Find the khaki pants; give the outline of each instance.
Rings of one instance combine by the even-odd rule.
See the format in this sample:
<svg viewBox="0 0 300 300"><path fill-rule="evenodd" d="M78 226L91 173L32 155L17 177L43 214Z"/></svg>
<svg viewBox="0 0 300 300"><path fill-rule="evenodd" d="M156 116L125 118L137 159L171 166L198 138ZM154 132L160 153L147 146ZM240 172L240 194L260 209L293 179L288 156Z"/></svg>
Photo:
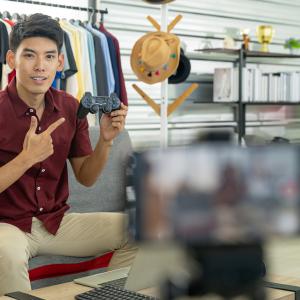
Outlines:
<svg viewBox="0 0 300 300"><path fill-rule="evenodd" d="M19 290L22 291L27 291L31 289L28 273L28 260L33 257L39 255L55 255L76 256L81 257L98 255L112 250L116 250L111 260L109 267L114 268L127 266L131 264L136 254L137 248L132 245L128 244L127 235L127 218L125 214L119 213L106 213L74 213L66 214L63 219L59 229L56 235L52 235L48 233L41 222L37 219L33 217L32 232L27 234L14 226L6 223L0 223L0 296L5 293Z"/></svg>

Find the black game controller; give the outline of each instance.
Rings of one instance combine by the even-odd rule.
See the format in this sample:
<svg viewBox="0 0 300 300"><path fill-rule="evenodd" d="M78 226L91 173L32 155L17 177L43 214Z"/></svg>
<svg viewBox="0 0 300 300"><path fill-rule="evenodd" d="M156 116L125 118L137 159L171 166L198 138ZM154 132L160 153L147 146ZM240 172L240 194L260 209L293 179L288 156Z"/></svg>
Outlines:
<svg viewBox="0 0 300 300"><path fill-rule="evenodd" d="M97 112L104 113L109 113L120 108L121 103L116 93L111 93L110 96L92 96L91 92L86 92L83 96L80 101L80 104L77 113L77 117L81 119L85 117L88 113L96 114Z"/></svg>

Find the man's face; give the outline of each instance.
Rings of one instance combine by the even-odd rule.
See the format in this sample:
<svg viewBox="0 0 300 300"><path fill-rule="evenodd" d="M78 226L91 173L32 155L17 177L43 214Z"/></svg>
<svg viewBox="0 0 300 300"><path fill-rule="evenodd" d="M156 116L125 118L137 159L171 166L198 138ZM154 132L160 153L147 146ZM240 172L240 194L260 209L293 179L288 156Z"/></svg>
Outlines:
<svg viewBox="0 0 300 300"><path fill-rule="evenodd" d="M7 54L7 61L10 67L16 70L17 84L18 92L23 92L36 95L41 94L45 94L51 85L55 77L56 71L61 71L63 68L63 54L59 55L56 43L50 39L42 37L31 37L23 40L15 52L9 50Z"/></svg>

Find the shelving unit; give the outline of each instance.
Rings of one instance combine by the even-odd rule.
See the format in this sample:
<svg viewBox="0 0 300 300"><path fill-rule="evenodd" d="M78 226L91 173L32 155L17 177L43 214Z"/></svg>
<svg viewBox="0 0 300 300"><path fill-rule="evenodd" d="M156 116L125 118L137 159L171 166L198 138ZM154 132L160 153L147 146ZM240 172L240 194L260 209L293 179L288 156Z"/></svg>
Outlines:
<svg viewBox="0 0 300 300"><path fill-rule="evenodd" d="M269 53L254 51L247 51L243 49L230 49L214 48L212 49L204 49L194 50L199 52L192 55L188 54L190 59L194 59L211 61L232 62L238 67L238 76L239 80L238 85L238 98L236 102L211 102L220 104L219 103L232 105L235 110L235 119L237 123L236 127L237 129L239 143L241 144L243 136L245 135L246 125L246 114L247 106L264 105L283 106L294 105L300 105L300 102L286 102L278 101L274 102L270 101L258 102L242 102L243 96L243 68L246 67L246 63L268 64L277 65L285 65L300 66L300 55L293 55L278 53ZM294 58L293 62L290 61Z"/></svg>
<svg viewBox="0 0 300 300"><path fill-rule="evenodd" d="M244 54L247 59L247 63L256 63L258 64L263 63L263 64L300 66L300 55L292 55L284 53L270 53L272 52L267 53L256 51L246 51L242 49ZM208 49L197 49L192 52L187 52L186 54L190 59L197 60L217 61L226 62L237 62L240 53L240 49L233 49L213 48ZM291 58L295 59L292 61L289 59ZM280 61L277 59L280 58Z"/></svg>

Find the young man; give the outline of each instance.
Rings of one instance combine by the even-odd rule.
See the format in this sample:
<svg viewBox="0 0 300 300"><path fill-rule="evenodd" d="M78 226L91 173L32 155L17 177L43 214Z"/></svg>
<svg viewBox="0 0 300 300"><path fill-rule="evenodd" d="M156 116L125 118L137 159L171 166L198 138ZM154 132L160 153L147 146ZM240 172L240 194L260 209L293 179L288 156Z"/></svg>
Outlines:
<svg viewBox="0 0 300 300"><path fill-rule="evenodd" d="M10 38L10 49L7 54L7 64L16 71L16 77L0 95L0 294L18 290L30 290L30 282L28 276L28 261L31 257L42 254L53 254L75 256L92 256L112 250L116 250L109 267L129 266L135 255L136 249L128 244L127 239L124 213L103 213L65 214L69 207L66 203L68 196L68 181L66 159L70 160L73 170L78 181L85 186L92 186L101 172L107 160L113 139L123 130L128 107L122 104L120 109L102 117L100 124L100 138L93 152L88 135L88 124L86 119L81 120L77 119L78 100L63 92L50 88L56 72L63 69L63 55L59 52L62 46L63 34L58 22L43 14L34 14L26 21L18 23L13 27Z"/></svg>

